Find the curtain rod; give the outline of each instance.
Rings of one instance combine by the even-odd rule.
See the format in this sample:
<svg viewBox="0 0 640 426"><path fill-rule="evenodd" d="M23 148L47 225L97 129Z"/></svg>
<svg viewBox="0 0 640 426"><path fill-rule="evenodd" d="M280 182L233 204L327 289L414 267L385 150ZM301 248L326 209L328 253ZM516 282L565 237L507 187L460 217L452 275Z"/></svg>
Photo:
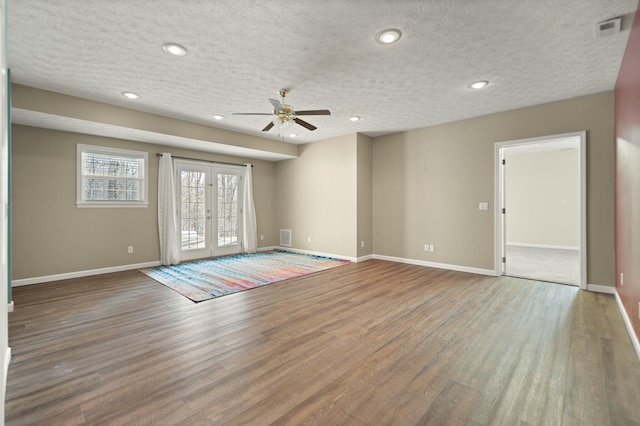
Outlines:
<svg viewBox="0 0 640 426"><path fill-rule="evenodd" d="M244 164L238 163L225 162L212 160L205 160L194 158L185 157L177 156L172 155L172 158L179 159L191 160L196 161L200 161L218 164L228 165L241 166L245 166ZM156 153L156 157L160 157L164 154L160 153ZM251 164L251 167L253 167L253 164Z"/></svg>

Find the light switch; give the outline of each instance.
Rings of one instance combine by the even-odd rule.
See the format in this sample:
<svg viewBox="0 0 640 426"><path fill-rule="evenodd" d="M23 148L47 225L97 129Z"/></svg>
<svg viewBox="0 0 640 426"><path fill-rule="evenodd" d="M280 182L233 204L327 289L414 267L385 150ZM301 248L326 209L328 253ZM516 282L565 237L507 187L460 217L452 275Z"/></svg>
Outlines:
<svg viewBox="0 0 640 426"><path fill-rule="evenodd" d="M481 210L487 211L489 209L488 206L488 202L480 202L479 205L479 210L483 211Z"/></svg>

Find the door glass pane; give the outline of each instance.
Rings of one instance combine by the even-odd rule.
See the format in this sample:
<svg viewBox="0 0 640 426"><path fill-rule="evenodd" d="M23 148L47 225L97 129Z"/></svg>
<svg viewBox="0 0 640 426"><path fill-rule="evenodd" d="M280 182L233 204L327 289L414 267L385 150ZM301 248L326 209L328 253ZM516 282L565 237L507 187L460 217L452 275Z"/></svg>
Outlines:
<svg viewBox="0 0 640 426"><path fill-rule="evenodd" d="M181 247L183 251L206 248L205 233L206 210L205 201L205 172L181 171L181 203L182 207L181 226Z"/></svg>
<svg viewBox="0 0 640 426"><path fill-rule="evenodd" d="M217 208L218 212L217 242L219 247L238 244L238 194L239 176L237 175L219 173L217 177L218 195L218 204Z"/></svg>

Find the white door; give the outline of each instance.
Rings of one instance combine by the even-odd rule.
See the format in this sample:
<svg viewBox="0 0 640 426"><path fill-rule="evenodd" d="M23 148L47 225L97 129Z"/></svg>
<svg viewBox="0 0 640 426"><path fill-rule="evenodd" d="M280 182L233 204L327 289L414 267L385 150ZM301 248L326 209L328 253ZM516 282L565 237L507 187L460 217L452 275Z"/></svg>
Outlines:
<svg viewBox="0 0 640 426"><path fill-rule="evenodd" d="M180 227L181 255L183 260L189 260L240 253L242 237L242 212L241 208L243 167L222 166L206 163L176 160L175 164L179 221Z"/></svg>

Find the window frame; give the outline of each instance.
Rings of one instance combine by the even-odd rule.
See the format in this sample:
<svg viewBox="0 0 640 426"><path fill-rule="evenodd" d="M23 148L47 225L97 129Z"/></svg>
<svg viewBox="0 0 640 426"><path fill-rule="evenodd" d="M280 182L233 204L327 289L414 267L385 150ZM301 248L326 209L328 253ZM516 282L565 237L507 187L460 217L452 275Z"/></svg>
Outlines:
<svg viewBox="0 0 640 426"><path fill-rule="evenodd" d="M81 144L77 144L77 156L76 160L77 166L77 177L76 175L77 191L76 204L78 208L148 208L148 153L144 151L139 151L101 146ZM128 157L134 159L143 161L143 166L142 170L143 174L142 178L138 178L141 182L142 187L141 192L142 199L134 201L130 200L88 200L84 199L83 183L87 175L84 175L83 158L83 153L97 154Z"/></svg>

